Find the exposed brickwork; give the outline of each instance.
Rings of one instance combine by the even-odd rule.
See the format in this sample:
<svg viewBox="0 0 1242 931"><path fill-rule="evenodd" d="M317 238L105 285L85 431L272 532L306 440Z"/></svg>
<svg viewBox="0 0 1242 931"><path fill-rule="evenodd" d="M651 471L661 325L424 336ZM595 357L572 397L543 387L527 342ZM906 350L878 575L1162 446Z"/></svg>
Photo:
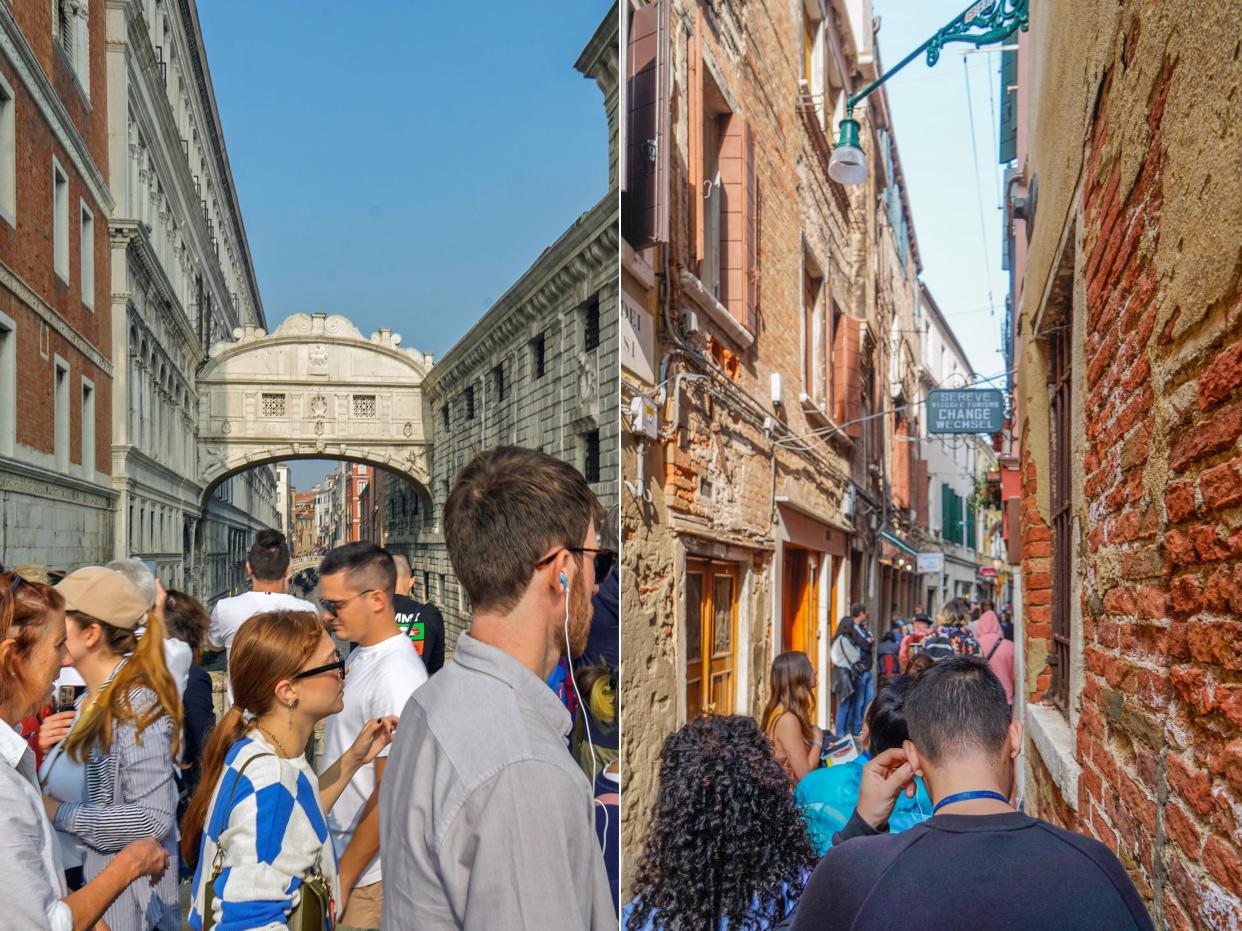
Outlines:
<svg viewBox="0 0 1242 931"><path fill-rule="evenodd" d="M1084 250L1080 273L1086 299L1075 335L1075 391L1081 390L1084 446L1080 495L1073 504L1082 534L1074 555L1081 592L1081 693L1070 697L1077 710L1076 759L1080 767L1076 812L1067 804L1038 758L1031 764L1036 808L1043 817L1093 833L1116 851L1158 920L1171 928L1236 927L1242 921L1239 813L1242 809L1242 482L1242 360L1240 283L1197 324L1174 336L1177 312L1167 305L1155 256L1160 245L1170 154L1166 132L1167 102L1180 65L1168 57L1142 88L1114 73L1104 77L1088 141L1081 215ZM1051 631L1043 544L1050 538L1038 505L1038 462L1024 441L1022 527L1028 700L1043 701L1052 676L1044 663ZM1112 140L1142 94L1146 94L1146 150L1138 164L1124 164Z"/></svg>

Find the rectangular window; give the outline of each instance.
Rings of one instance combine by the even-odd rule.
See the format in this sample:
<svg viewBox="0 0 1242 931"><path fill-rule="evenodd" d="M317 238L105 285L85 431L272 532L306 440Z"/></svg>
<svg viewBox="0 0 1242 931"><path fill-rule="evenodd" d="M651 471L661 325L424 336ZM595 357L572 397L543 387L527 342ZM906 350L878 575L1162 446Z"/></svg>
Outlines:
<svg viewBox="0 0 1242 931"><path fill-rule="evenodd" d="M0 215L15 227L16 203L16 145L15 122L15 98L12 88L0 74Z"/></svg>
<svg viewBox="0 0 1242 931"><path fill-rule="evenodd" d="M1051 697L1062 712L1069 713L1070 644L1072 596L1072 482L1073 478L1071 398L1072 366L1072 328L1066 318L1050 338L1051 383L1052 399L1050 415L1052 439L1050 454L1051 466L1050 513L1053 542L1052 565L1052 650L1048 660L1052 668Z"/></svg>
<svg viewBox="0 0 1242 931"><path fill-rule="evenodd" d="M599 303L598 294L587 301L583 309L584 341L584 351L591 351L599 347L600 341L599 312Z"/></svg>
<svg viewBox="0 0 1242 931"><path fill-rule="evenodd" d="M83 477L89 480L93 480L96 468L95 459L95 397L94 384L88 379L82 376L81 383L82 397L81 420L81 460Z"/></svg>
<svg viewBox="0 0 1242 931"><path fill-rule="evenodd" d="M535 380L541 378L545 375L545 337L542 333L531 340L530 345L532 357L532 368Z"/></svg>
<svg viewBox="0 0 1242 931"><path fill-rule="evenodd" d="M497 400L503 401L506 396L506 387L505 383L503 363L495 366L492 371L493 386Z"/></svg>
<svg viewBox="0 0 1242 931"><path fill-rule="evenodd" d="M700 264L700 279L706 291L719 301L722 295L721 268L722 235L723 231L720 162L723 134L721 124L729 116L713 112L705 112L703 127L703 154L702 177L703 197L702 256Z"/></svg>
<svg viewBox="0 0 1242 931"><path fill-rule="evenodd" d="M601 481L600 446L599 429L584 433L584 474L588 483L594 484Z"/></svg>
<svg viewBox="0 0 1242 931"><path fill-rule="evenodd" d="M823 408L826 402L826 379L824 318L823 281L814 265L804 256L803 281L803 383L807 394L815 404Z"/></svg>
<svg viewBox="0 0 1242 931"><path fill-rule="evenodd" d="M53 198L52 209L54 270L57 276L61 278L65 283L69 283L69 201L68 178L58 161L53 157Z"/></svg>
<svg viewBox="0 0 1242 931"><path fill-rule="evenodd" d="M16 335L14 321L0 312L0 455L13 456L16 436Z"/></svg>
<svg viewBox="0 0 1242 931"><path fill-rule="evenodd" d="M285 417L287 408L287 396L282 393L261 393L261 399L260 412L262 417Z"/></svg>
<svg viewBox="0 0 1242 931"><path fill-rule="evenodd" d="M450 417L449 406L446 404L441 407L441 421L443 430L448 431L450 428Z"/></svg>
<svg viewBox="0 0 1242 931"><path fill-rule="evenodd" d="M466 419L471 420L475 418L475 390L473 384L465 389Z"/></svg>
<svg viewBox="0 0 1242 931"><path fill-rule="evenodd" d="M352 413L355 418L371 419L377 416L377 395L352 395Z"/></svg>
<svg viewBox="0 0 1242 931"><path fill-rule="evenodd" d="M61 472L68 472L69 463L70 427L69 365L57 355L54 361L54 382L53 405L54 427L54 457L56 469Z"/></svg>
<svg viewBox="0 0 1242 931"><path fill-rule="evenodd" d="M83 202L80 207L80 285L83 304L89 309L93 309L94 303L94 240L93 215Z"/></svg>

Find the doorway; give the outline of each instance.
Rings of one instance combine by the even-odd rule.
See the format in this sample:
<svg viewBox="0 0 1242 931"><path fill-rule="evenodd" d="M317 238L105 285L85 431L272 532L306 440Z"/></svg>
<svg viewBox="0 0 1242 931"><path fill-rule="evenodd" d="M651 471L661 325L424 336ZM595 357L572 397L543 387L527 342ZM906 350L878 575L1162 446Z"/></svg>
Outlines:
<svg viewBox="0 0 1242 931"><path fill-rule="evenodd" d="M821 554L790 544L785 544L783 553L782 634L781 641L782 651L802 651L814 664L817 659L818 591Z"/></svg>
<svg viewBox="0 0 1242 931"><path fill-rule="evenodd" d="M687 720L692 720L703 713L732 714L734 709L739 573L734 563L692 559L687 561L685 614L686 620L686 698Z"/></svg>

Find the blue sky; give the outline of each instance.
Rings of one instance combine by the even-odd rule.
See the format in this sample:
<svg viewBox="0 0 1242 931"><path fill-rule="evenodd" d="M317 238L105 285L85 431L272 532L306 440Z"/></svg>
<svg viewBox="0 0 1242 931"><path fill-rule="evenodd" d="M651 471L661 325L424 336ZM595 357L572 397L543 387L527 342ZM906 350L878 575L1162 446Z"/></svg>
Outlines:
<svg viewBox="0 0 1242 931"><path fill-rule="evenodd" d="M269 328L292 313L319 311L348 315L365 335L384 325L402 334L403 345L442 356L561 232L607 191L608 133L602 93L572 66L606 13L612 0L543 0L538 4L402 3L378 0L345 4L320 0L204 0L198 6L216 98ZM307 487L327 470L326 464L308 460L293 464L295 486Z"/></svg>
<svg viewBox="0 0 1242 931"><path fill-rule="evenodd" d="M921 56L886 83L923 263L923 277L978 374L990 377L1005 370L999 349L1008 273L1001 271L1001 168L997 161L999 109L999 52L977 53L969 45L948 45L936 66L930 70ZM961 0L873 0L874 13L882 19L878 38L883 64L893 66L965 8ZM973 153L970 117L974 117Z"/></svg>

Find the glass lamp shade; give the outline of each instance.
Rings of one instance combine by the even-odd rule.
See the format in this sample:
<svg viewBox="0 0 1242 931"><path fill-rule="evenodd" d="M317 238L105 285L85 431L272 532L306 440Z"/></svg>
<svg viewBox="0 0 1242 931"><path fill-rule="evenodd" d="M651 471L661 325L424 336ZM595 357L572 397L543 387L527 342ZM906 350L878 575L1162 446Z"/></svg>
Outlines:
<svg viewBox="0 0 1242 931"><path fill-rule="evenodd" d="M831 179L844 185L855 185L863 183L868 175L865 155L859 144L859 127L856 120L848 117L841 121L838 141L832 152L829 164L828 172Z"/></svg>

